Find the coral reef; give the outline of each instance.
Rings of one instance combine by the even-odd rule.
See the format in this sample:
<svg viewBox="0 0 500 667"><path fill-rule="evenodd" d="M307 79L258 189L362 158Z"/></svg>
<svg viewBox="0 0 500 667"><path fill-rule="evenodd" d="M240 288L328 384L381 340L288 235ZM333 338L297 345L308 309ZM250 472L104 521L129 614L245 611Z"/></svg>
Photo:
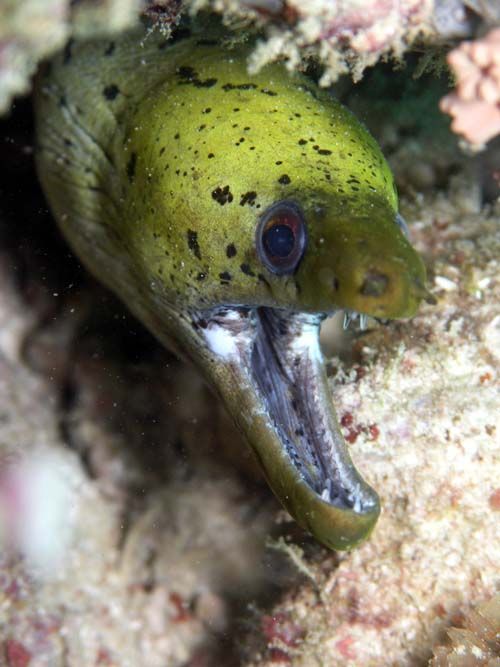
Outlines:
<svg viewBox="0 0 500 667"><path fill-rule="evenodd" d="M0 3L0 113L7 111L14 96L28 92L30 85L30 78L33 74L38 63L41 59L63 46L68 37L67 20L69 3L65 0L39 0L26 3L9 0Z"/></svg>
<svg viewBox="0 0 500 667"><path fill-rule="evenodd" d="M440 195L404 212L413 223L412 234L429 260L439 305L423 312L410 323L376 329L359 337L354 349L359 363L349 367L332 359L333 388L344 431L356 459L372 483L381 491L384 509L379 526L370 542L342 560L335 571L316 568L317 588L309 584L285 597L272 611L272 617L284 615L300 627L301 645L282 648L294 665L422 665L430 656L430 648L463 605L489 597L498 583L499 544L494 538L498 517L498 430L493 420L497 410L499 318L498 314L500 230L498 212L489 217L461 209L457 195L452 202ZM273 665L272 643L261 633L261 642L271 647L248 665Z"/></svg>
<svg viewBox="0 0 500 667"><path fill-rule="evenodd" d="M396 2L392 0L352 0L334 3L318 0L306 3L299 0L284 0L280 2L240 2L236 0L196 0L193 4L195 9L208 6L222 12L231 20L256 20L265 25L267 39L258 45L251 59L250 70L256 71L268 62L284 57L289 68L294 69L300 65L304 57L314 55L325 68L320 83L327 86L343 74L350 71L355 81L360 78L364 69L378 61L381 57L389 55L400 56L417 38L422 38L423 34L434 35L432 0L405 0Z"/></svg>
<svg viewBox="0 0 500 667"><path fill-rule="evenodd" d="M408 84L409 94L398 104L371 76L343 97L380 139L395 172L412 238L425 258L438 305L425 307L413 321L381 325L371 322L367 332L343 332L338 317L324 326L323 339L338 414L355 462L382 495L383 513L372 539L358 550L340 556L322 549L294 525L254 474L247 450L196 373L170 356L107 293L88 278L58 236L37 187L32 165L31 124L19 102L11 122L4 121L0 146L0 588L0 664L10 667L87 666L269 667L273 665L367 667L385 665L420 667L432 658L432 667L499 664L493 635L498 629L498 603L489 601L498 583L499 542L496 538L500 500L497 426L500 335L500 212L496 190L485 196L484 176L498 175L498 151L479 163L463 156L435 113L441 90L421 79ZM346 3L257 0L242 2L194 0L183 5L193 10L211 5L237 27L254 21L266 34L252 65L284 55L294 64L315 53L326 66L325 83L349 68L357 77L366 64L392 52L400 53L420 31L461 39L473 36L465 5L492 26L499 20L496 0L445 0L436 3L388 2ZM180 2L9 0L0 6L0 111L7 109L13 96L27 90L37 61L65 44L70 34L91 34L97 29L123 29L144 12L168 32L179 16ZM482 49L459 47L461 67L475 96L483 90ZM476 133L487 125L478 118Z"/></svg>
<svg viewBox="0 0 500 667"><path fill-rule="evenodd" d="M463 182L463 193L431 195L424 202L403 207L404 216L413 222L410 233L428 260L438 306L425 308L412 322L376 328L358 336L353 348L354 362L346 364L332 358L330 369L337 408L355 460L382 496L383 514L371 541L348 556L341 556L337 569L328 566L328 560L307 561L316 578L316 585L309 582L287 594L268 614L275 618L285 617L300 628L300 641L291 646L278 645L296 667L333 666L423 665L431 656L431 646L442 639L444 629L455 622L457 612L490 597L498 583L499 542L493 537L498 534L498 430L494 416L498 410L499 290L500 225L499 214L461 206L472 183ZM266 632L259 630L251 637L261 648L246 665L271 667L276 642L270 642Z"/></svg>
<svg viewBox="0 0 500 667"><path fill-rule="evenodd" d="M469 42L464 42L448 54L448 62L457 79L456 91L443 98L440 105L441 109L453 117L452 129L466 138L471 144L482 145L500 133L500 27L490 31L484 38Z"/></svg>
<svg viewBox="0 0 500 667"><path fill-rule="evenodd" d="M127 379L125 367L100 364L83 354L74 370L75 404L61 412L58 383L33 372L23 364L8 359L9 337L15 338L20 330L13 327L0 348L0 635L0 664L15 667L117 665L121 667L183 665L200 650L216 655L241 596L258 596L260 590L271 585L259 564L272 515L272 505L249 492L234 474L230 479L223 467L187 464L174 446L154 446L155 426L147 427L150 419L158 420L159 410L153 409L149 396L150 372L138 383L137 368ZM175 433L175 424L160 421L163 439L191 437L202 440L191 421L198 415L206 443L208 429L193 393L193 384L184 373L180 384L164 377L162 383L173 388L172 401L184 382L190 383L190 411L182 434ZM13 316L19 320L26 303L2 284L1 324ZM58 343L51 332L40 346L40 332L35 333L30 355L45 356L47 371L58 354ZM124 411L136 429L122 430ZM71 328L71 315L68 311L65 326ZM150 454L141 458L141 447Z"/></svg>
<svg viewBox="0 0 500 667"><path fill-rule="evenodd" d="M61 48L74 36L93 36L104 33L111 34L125 30L138 22L141 12L148 14L167 31L176 20L181 7L177 0L166 0L162 2L153 2L149 0L72 0L3 0L0 4L0 114L6 113L14 97L29 92L33 75L39 62Z"/></svg>
<svg viewBox="0 0 500 667"><path fill-rule="evenodd" d="M0 5L0 114L7 111L14 96L29 92L31 78L39 62L62 47L74 36L93 36L104 32L109 34L128 29L144 16L168 35L183 14L197 15L202 9L222 13L224 22L239 34L243 24L249 33L259 31L265 36L258 44L249 63L249 71L256 71L268 62L283 58L290 69L304 68L313 56L323 68L321 83L327 86L349 71L355 81L360 79L364 70L381 59L398 58L408 49L429 46L431 51L454 39L475 36L478 18L480 25L499 25L498 8L495 0L346 0L333 3L328 0L316 0L307 3L298 0L188 0L182 4L179 0L49 0L26 0L22 3L6 0Z"/></svg>
<svg viewBox="0 0 500 667"><path fill-rule="evenodd" d="M460 613L491 596L497 579L498 543L493 541L499 506L496 412L498 408L499 293L499 210L482 209L474 175L446 181L446 189L415 195L403 207L413 238L426 258L439 305L425 308L415 320L344 333L333 324L337 345L327 340L330 350L344 349L344 361L332 357L328 368L342 425L357 464L381 493L384 510L372 540L357 551L339 556L317 546L287 518L265 488L254 484L244 458L238 466L226 464L224 451L231 447L234 459L245 448L194 371L169 357L107 294L83 276L58 238L34 185L30 154L23 150L23 123L15 118L6 130L2 178L6 191L23 195L0 200L0 301L0 495L5 514L54 530L41 541L23 538L14 521L4 521L0 589L0 654L7 665L128 665L217 666L293 664L298 666L395 664L407 667L422 666Z"/></svg>
<svg viewBox="0 0 500 667"><path fill-rule="evenodd" d="M455 627L449 629L447 633L450 641L447 647L437 647L434 651L434 658L429 662L429 667L495 667L500 664L500 640L499 636L500 622L500 596L498 595L470 611L459 628Z"/></svg>

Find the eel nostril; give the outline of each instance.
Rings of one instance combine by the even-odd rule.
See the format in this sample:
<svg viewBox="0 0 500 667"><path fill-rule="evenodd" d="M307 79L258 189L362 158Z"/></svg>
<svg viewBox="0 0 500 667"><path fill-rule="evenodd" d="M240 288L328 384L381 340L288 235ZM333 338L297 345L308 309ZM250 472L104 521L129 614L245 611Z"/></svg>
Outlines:
<svg viewBox="0 0 500 667"><path fill-rule="evenodd" d="M368 296L377 297L382 295L386 290L389 283L389 279L387 275L375 271L371 271L366 274L363 284L361 285L360 292L363 296Z"/></svg>

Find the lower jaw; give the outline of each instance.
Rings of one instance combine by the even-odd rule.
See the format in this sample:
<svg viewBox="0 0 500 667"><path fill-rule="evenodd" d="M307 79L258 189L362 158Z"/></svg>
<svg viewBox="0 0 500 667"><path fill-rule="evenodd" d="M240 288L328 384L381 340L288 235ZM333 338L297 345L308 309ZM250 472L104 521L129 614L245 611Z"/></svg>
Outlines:
<svg viewBox="0 0 500 667"><path fill-rule="evenodd" d="M335 415L319 344L319 331L322 315L305 315L269 308L250 309L226 308L205 315L205 339L213 353L209 376L238 426L244 433L262 468L265 477L279 500L300 525L308 530L324 545L336 549L349 549L365 539L374 527L380 510L377 494L361 477L352 463ZM214 345L219 340L225 340L226 348Z"/></svg>

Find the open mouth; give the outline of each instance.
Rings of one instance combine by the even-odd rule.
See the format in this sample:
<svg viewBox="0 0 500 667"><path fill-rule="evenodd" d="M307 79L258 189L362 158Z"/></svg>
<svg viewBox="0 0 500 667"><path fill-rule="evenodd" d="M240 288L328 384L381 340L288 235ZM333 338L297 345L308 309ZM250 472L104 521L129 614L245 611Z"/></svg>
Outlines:
<svg viewBox="0 0 500 667"><path fill-rule="evenodd" d="M335 415L319 343L319 331L324 315L296 313L266 307L256 308L221 308L210 312L202 321L203 336L210 352L230 369L222 390L217 386L237 423L244 430L270 485L284 506L300 524L309 529L324 543L335 548L348 548L365 537L374 525L379 512L378 495L363 480L352 463ZM327 537L318 534L328 530L326 514L331 511L331 532ZM314 526L321 514L321 531ZM355 526L359 518L360 526Z"/></svg>

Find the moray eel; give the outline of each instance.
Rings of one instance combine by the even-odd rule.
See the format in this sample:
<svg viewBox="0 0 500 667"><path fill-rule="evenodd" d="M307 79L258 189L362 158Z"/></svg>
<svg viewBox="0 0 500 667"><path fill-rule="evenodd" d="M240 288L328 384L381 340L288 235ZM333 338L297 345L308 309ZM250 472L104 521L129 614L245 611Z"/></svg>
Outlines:
<svg viewBox="0 0 500 667"><path fill-rule="evenodd" d="M302 75L291 75L279 64L267 66L257 76L246 73L250 46L223 47L217 41L192 36L170 43L158 34L141 31L110 41L71 42L39 77L36 98L37 168L46 196L65 237L90 271L112 289L162 342L196 364L219 395L256 456L269 485L288 512L321 543L333 549L350 549L368 536L380 514L379 498L353 466L333 409L319 343L319 327L324 316L339 309L380 318L409 318L426 295L424 265L406 237L391 172L374 140L352 114Z"/></svg>

